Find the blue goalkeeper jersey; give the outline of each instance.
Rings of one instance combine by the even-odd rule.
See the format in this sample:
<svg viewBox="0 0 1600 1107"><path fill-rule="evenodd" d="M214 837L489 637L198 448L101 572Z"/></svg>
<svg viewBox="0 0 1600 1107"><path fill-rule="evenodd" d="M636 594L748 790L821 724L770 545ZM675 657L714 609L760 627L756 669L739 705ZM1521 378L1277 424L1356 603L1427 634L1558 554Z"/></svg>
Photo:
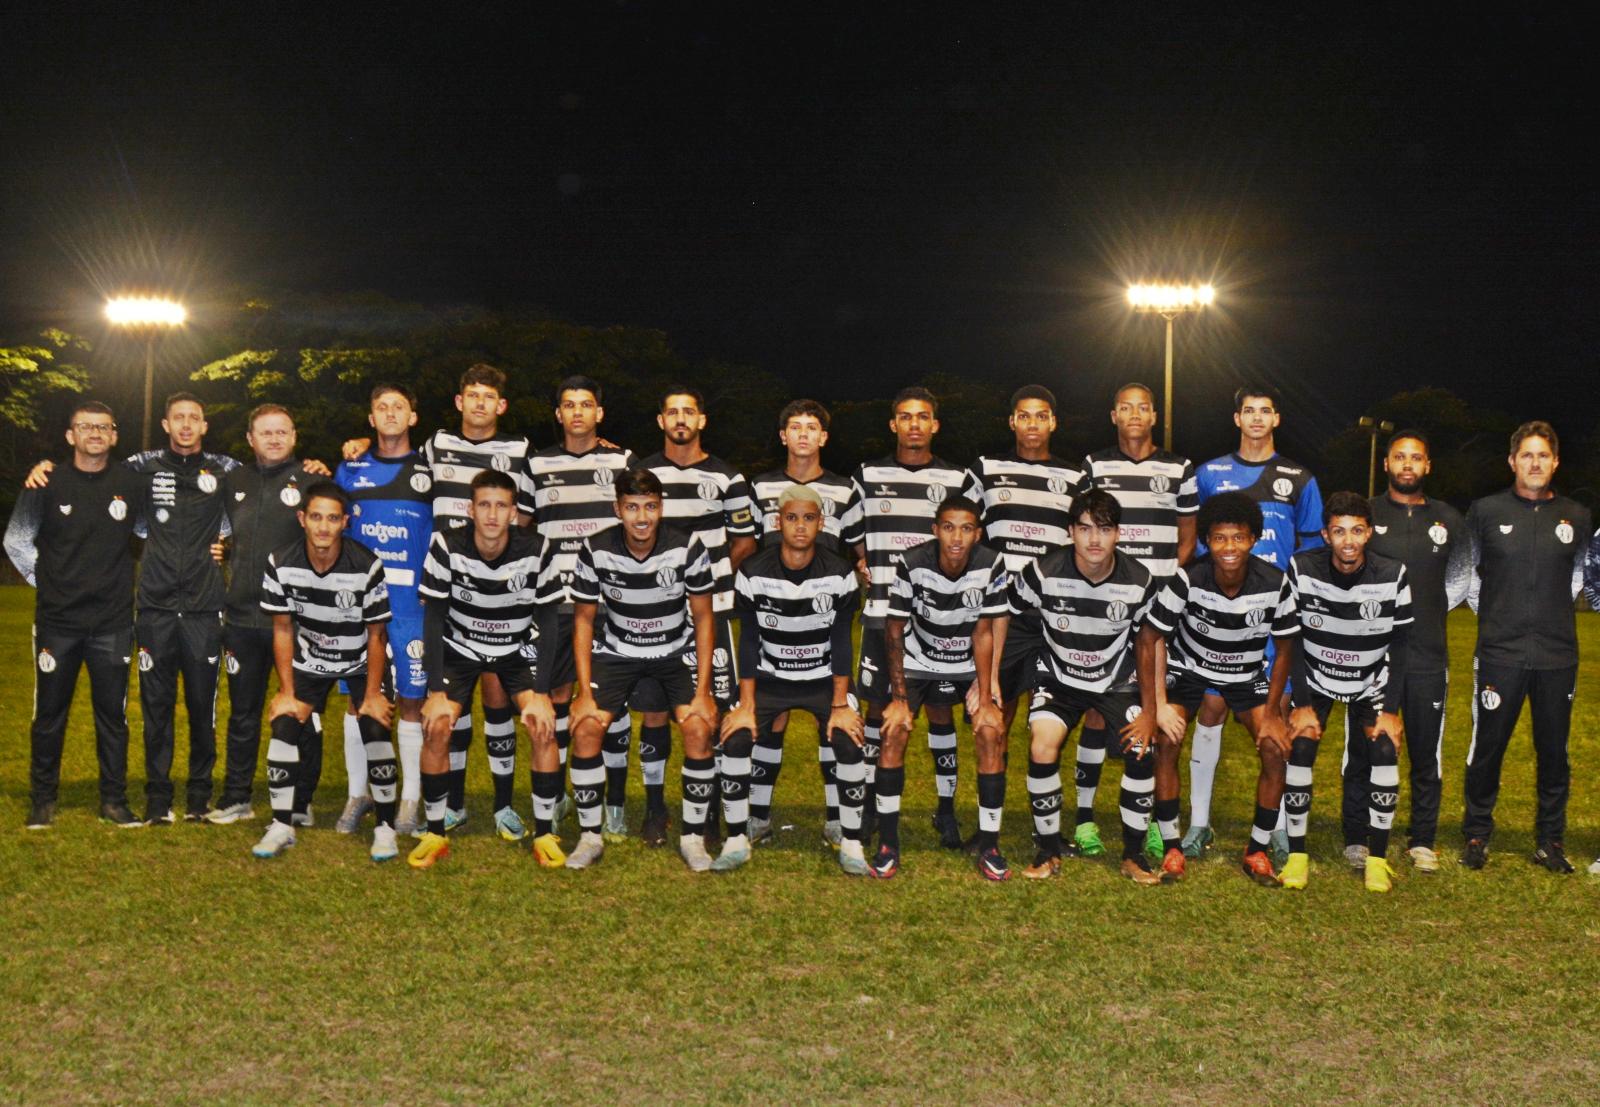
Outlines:
<svg viewBox="0 0 1600 1107"><path fill-rule="evenodd" d="M1246 462L1235 453L1205 462L1196 473L1200 504L1221 492L1242 492L1258 502L1263 514L1263 531L1251 553L1286 572L1295 551L1321 546L1322 500L1317 482L1306 467L1277 455L1262 463ZM1197 556L1205 553L1204 535L1198 536Z"/></svg>
<svg viewBox="0 0 1600 1107"><path fill-rule="evenodd" d="M430 467L421 454L414 452L399 458L376 458L369 452L355 460L340 462L334 479L352 498L351 535L374 552L383 562L391 606L396 620L421 619L421 605L417 591L432 532L432 480Z"/></svg>

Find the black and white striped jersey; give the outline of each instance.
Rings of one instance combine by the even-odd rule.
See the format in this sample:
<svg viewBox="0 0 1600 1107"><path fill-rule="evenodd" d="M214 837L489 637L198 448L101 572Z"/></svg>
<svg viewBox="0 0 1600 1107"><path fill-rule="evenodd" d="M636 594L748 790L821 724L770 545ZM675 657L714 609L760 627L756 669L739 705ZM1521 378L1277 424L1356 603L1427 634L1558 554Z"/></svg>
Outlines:
<svg viewBox="0 0 1600 1107"><path fill-rule="evenodd" d="M952 465L936 457L921 466L906 466L891 455L859 466L853 478L853 502L859 506L870 581L869 595L863 612L864 624L881 627L888 605L888 592L895 566L904 552L932 538L932 524L938 505L950 495L963 495L981 505L981 488L972 471Z"/></svg>
<svg viewBox="0 0 1600 1107"><path fill-rule="evenodd" d="M1088 487L1085 471L1055 456L1036 461L1023 459L1013 450L1006 453L980 456L974 469L982 489L984 542L1004 555L1010 573L1020 572L1024 565L1070 545L1070 508L1076 497Z"/></svg>
<svg viewBox="0 0 1600 1107"><path fill-rule="evenodd" d="M433 528L439 530L463 527L471 520L471 481L481 472L491 469L508 474L517 484L516 506L519 512L531 515L534 509L533 487L525 467L532 446L525 436L497 434L487 439L473 440L455 432L439 429L427 441L421 451L430 468L433 494Z"/></svg>
<svg viewBox="0 0 1600 1107"><path fill-rule="evenodd" d="M1178 516L1196 514L1199 506L1195 468L1190 460L1160 448L1143 460L1136 461L1114 446L1087 455L1084 466L1089 485L1113 493L1122 509L1118 550L1141 561L1158 581L1177 572L1179 547Z"/></svg>
<svg viewBox="0 0 1600 1107"><path fill-rule="evenodd" d="M537 451L527 460L534 493L536 530L552 543L548 552L563 587L561 602L565 605L572 603L571 586L579 552L584 539L617 525L615 486L617 477L638 463L628 449L599 445L581 454L570 453L560 443Z"/></svg>
<svg viewBox="0 0 1600 1107"><path fill-rule="evenodd" d="M753 673L759 678L801 682L829 679L840 669L848 673L853 658L835 659L834 648L848 649L849 633L836 634L840 620L848 629L860 595L851 561L818 544L808 565L800 571L791 571L782 563L781 546L768 546L745 560L736 574L736 611L742 622L741 643L753 626L760 645Z"/></svg>
<svg viewBox="0 0 1600 1107"><path fill-rule="evenodd" d="M970 678L974 675L973 636L980 618L1008 615L1007 573L1001 554L980 544L972 548L966 568L954 578L946 576L939 564L939 541L932 539L906 553L896 569L889 596L886 618L906 620L904 671L909 675Z"/></svg>
<svg viewBox="0 0 1600 1107"><path fill-rule="evenodd" d="M694 627L688 604L688 595L712 593L716 585L708 553L698 537L675 527L661 525L653 551L640 560L629 551L623 529L616 527L589 538L581 545L569 594L574 602L598 604L592 652L617 658L654 659L677 655L694 644ZM544 597L555 594L558 586L552 585Z"/></svg>
<svg viewBox="0 0 1600 1107"><path fill-rule="evenodd" d="M1133 681L1136 674L1132 640L1158 588L1148 570L1134 558L1116 554L1111 573L1099 583L1089 582L1078 570L1073 549L1058 550L1039 562L1031 562L1011 577L1010 608L1015 616L1039 610L1047 649L1039 655L1059 683L1087 692L1101 693Z"/></svg>
<svg viewBox="0 0 1600 1107"><path fill-rule="evenodd" d="M478 551L473 525L433 535L425 560L419 592L427 601L447 604L444 644L459 655L475 660L502 658L529 646L523 656L534 655L536 601L545 564L546 539L535 533L513 526L505 549L493 561L485 560Z"/></svg>
<svg viewBox="0 0 1600 1107"><path fill-rule="evenodd" d="M853 560L849 552L853 546L862 541L860 504L854 500L852 484L849 479L827 470L811 481L796 481L782 469L775 469L759 475L750 483L759 515L761 546L776 545L782 540L779 531L779 497L790 485L801 484L817 492L822 501L824 535L830 539L836 551L849 560Z"/></svg>
<svg viewBox="0 0 1600 1107"><path fill-rule="evenodd" d="M714 611L730 611L733 605L733 572L730 557L731 540L737 537L756 537L757 529L749 487L744 477L723 460L709 456L691 465L678 466L659 452L641 462L662 482L664 497L663 520L699 537L710 558L716 585L713 601Z"/></svg>
<svg viewBox="0 0 1600 1107"><path fill-rule="evenodd" d="M391 616L382 560L363 545L345 536L333 565L321 574L312 567L303 538L269 555L263 578L260 607L269 614L290 614L295 628L293 667L299 671L324 676L346 676L366 670L368 624L388 622Z"/></svg>
<svg viewBox="0 0 1600 1107"><path fill-rule="evenodd" d="M1260 679L1265 669L1267 644L1271 638L1297 635L1300 629L1294 599L1285 573L1260 558L1248 558L1245 577L1237 595L1229 597L1216 585L1214 564L1204 557L1159 582L1160 588L1144 620L1167 637L1168 670L1189 672L1215 685L1247 683Z"/></svg>
<svg viewBox="0 0 1600 1107"><path fill-rule="evenodd" d="M1301 653L1310 691L1344 702L1379 697L1386 687L1388 651L1397 629L1413 621L1410 588L1402 562L1368 551L1361 571L1348 577L1333 570L1331 550L1321 547L1294 554L1287 574L1301 622ZM1295 693L1301 691L1297 678Z"/></svg>

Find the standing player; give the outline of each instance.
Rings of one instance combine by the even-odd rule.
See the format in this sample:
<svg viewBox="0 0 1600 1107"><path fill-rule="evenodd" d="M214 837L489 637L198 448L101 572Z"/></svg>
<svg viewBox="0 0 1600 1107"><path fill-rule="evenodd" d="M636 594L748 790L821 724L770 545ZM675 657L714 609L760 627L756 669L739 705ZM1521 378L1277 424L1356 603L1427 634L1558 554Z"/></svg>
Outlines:
<svg viewBox="0 0 1600 1107"><path fill-rule="evenodd" d="M1238 492L1215 495L1199 512L1199 524L1209 555L1166 577L1140 631L1139 647L1154 649L1154 679L1141 686L1143 709L1132 730L1144 742L1156 736L1155 819L1162 846L1162 873L1180 880L1186 861L1178 839L1179 757L1187 724L1208 689L1217 689L1255 742L1261 763L1256 790L1256 813L1242 862L1245 873L1261 884L1277 884L1268 848L1282 796L1289 745L1280 702L1287 682L1299 626L1285 573L1250 554L1263 525L1260 508L1253 499ZM1277 643L1269 675L1266 658L1268 641Z"/></svg>
<svg viewBox="0 0 1600 1107"><path fill-rule="evenodd" d="M449 855L445 820L449 799L450 741L456 717L469 708L476 683L491 672L519 708L530 737L533 782L534 854L541 865L553 868L566 860L552 826L561 785L554 742L553 714L547 695L536 691L535 601L544 561L544 540L533 532L515 526L517 486L512 476L489 468L472 479L472 520L468 526L433 532L418 591L425 600L424 613L428 697L423 710L426 726L420 765L427 826L407 860L412 867L427 868ZM496 801L510 803L509 787Z"/></svg>
<svg viewBox="0 0 1600 1107"><path fill-rule="evenodd" d="M1111 492L1123 507L1119 544L1121 552L1140 561L1160 583L1190 561L1196 545L1195 515L1198 505L1194 468L1190 460L1156 446L1151 433L1158 422L1153 393L1146 384L1130 383L1118 388L1110 416L1117 433L1117 445L1087 455L1083 465L1090 484ZM1087 856L1104 851L1093 818L1093 798L1112 732L1095 712L1086 715L1077 750L1079 809L1075 840ZM1157 857L1161 856L1157 826L1153 822L1150 831ZM1152 841L1147 840L1147 853L1151 852Z"/></svg>
<svg viewBox="0 0 1600 1107"><path fill-rule="evenodd" d="M431 436L421 450L431 473L434 530L467 526L471 515L471 480L487 469L511 474L519 484L519 522L525 523L532 514L532 491L524 470L532 446L525 436L500 433L498 421L507 409L505 373L494 366L478 362L463 372L454 404L461 415L460 432L440 429ZM516 735L510 701L491 674L483 679L484 736L490 771L497 798L507 794L514 785ZM474 724L470 711L464 711L457 721L450 750L450 794L446 825L452 829L467 819L465 802L466 768ZM513 807L496 802L496 810L510 813L496 828L507 840L518 840L527 833ZM359 743L351 742L347 731L346 758L349 780L362 780ZM364 438L345 443L343 454L347 460L356 460L367 452L372 440ZM341 822L358 822L360 811L348 813ZM408 745L417 736L408 726L404 737ZM409 690L421 696L420 681Z"/></svg>
<svg viewBox="0 0 1600 1107"><path fill-rule="evenodd" d="M1077 498L1072 510L1071 545L1025 567L1011 583L1010 607L1014 616L1039 611L1045 640L1029 714L1031 735L1028 785L1038 852L1023 876L1043 880L1058 874L1062 859L1060 751L1071 731L1089 709L1108 719L1132 723L1141 711L1140 685L1153 679L1153 648L1134 653L1134 639L1157 587L1144 565L1116 551L1121 504L1109 493L1093 488ZM1153 873L1141 847L1150 818L1154 769L1150 746L1124 726L1124 768L1119 805L1123 824L1122 874L1142 886L1162 883L1162 877Z"/></svg>
<svg viewBox="0 0 1600 1107"><path fill-rule="evenodd" d="M1404 671L1392 674L1401 684L1400 712L1404 726L1409 767L1411 813L1408 834L1408 855L1418 872L1435 872L1439 864L1434 850L1441 791L1441 761L1448 682L1447 618L1449 610L1467 597L1465 575L1449 582L1447 570L1451 555L1464 539L1464 519L1451 505L1425 496L1422 485L1431 468L1428 443L1421 431L1405 430L1391 438L1386 451L1387 492L1372 499L1373 533L1368 549L1404 563L1412 592L1414 624L1409 632ZM1347 716L1345 735L1343 820L1347 859L1363 868L1368 854L1365 813L1360 802L1360 781L1366 776L1365 743L1353 739Z"/></svg>
<svg viewBox="0 0 1600 1107"><path fill-rule="evenodd" d="M1041 385L1027 385L1013 393L1009 421L1015 441L1011 451L980 456L974 468L983 494L985 542L1002 554L1009 577L1013 579L1028 565L1070 544L1071 510L1076 497L1088 488L1084 470L1051 454L1050 438L1057 425L1054 394ZM1037 611L1009 618L998 677L1003 717L1002 733L1008 736L1022 697L1036 686L1044 639ZM1083 766L1078 767L1079 788L1089 782ZM1073 853L1082 852L1075 838L1066 848ZM1092 771L1093 782L1098 782L1099 764ZM1103 753L1110 738L1098 744Z"/></svg>
<svg viewBox="0 0 1600 1107"><path fill-rule="evenodd" d="M679 385L667 389L656 419L665 436L664 449L640 463L660 480L664 496L663 520L699 538L709 557L716 586L712 601L717 623L713 657L713 697L721 710L733 704L738 696L738 677L731 623L734 572L755 547L757 529L748 485L743 477L724 460L710 456L700 444L706 421L703 395L697 390ZM664 690L656 681L642 683L630 706L641 712L641 771L650 790L647 816L665 824L664 771L671 744ZM625 746L618 764L614 754L607 758L607 791L606 828L610 833L625 835L624 808L627 763ZM684 654L685 667L695 666L697 654ZM708 828L717 821L714 809L708 816ZM643 760L644 748L651 749L651 761Z"/></svg>
<svg viewBox="0 0 1600 1107"><path fill-rule="evenodd" d="M29 829L46 829L54 820L66 726L80 668L87 666L99 764L100 819L124 828L143 825L127 806L126 785L128 730L125 707L133 633L133 537L143 526L144 481L126 467L110 462L118 431L111 409L101 402L81 402L69 416L66 438L73 451L70 465L63 466L47 488L22 490L3 536L6 552L22 577L37 588L33 640L36 668L30 763Z"/></svg>
<svg viewBox="0 0 1600 1107"><path fill-rule="evenodd" d="M1252 554L1285 571L1295 551L1321 546L1322 501L1319 486L1307 467L1277 455L1274 434L1281 421L1279 397L1273 388L1255 384L1236 391L1234 421L1241 434L1237 452L1205 462L1196 473L1199 503L1221 492L1241 491L1255 499L1263 513L1263 528ZM1207 694L1197 714L1190 761L1191 825L1183 840L1183 851L1188 858L1199 858L1214 839L1210 826L1210 806L1227 707L1221 696ZM1288 855L1288 841L1281 826L1273 834L1273 850L1281 864Z"/></svg>
<svg viewBox="0 0 1600 1107"><path fill-rule="evenodd" d="M423 455L412 449L410 434L417 421L415 393L401 384L379 383L370 394L369 424L375 435L369 450L339 464L334 480L350 496L354 536L376 554L383 564L393 618L388 628L397 712L396 735L401 773L401 792L395 827L398 834L418 834L422 828L421 799L422 703L428 687L424 663L423 611L418 591L433 524L431 467ZM372 803L368 794L364 744L353 715L345 715L344 744L348 786L347 804L335 827L341 833L354 833ZM493 774L497 810L510 805L511 774Z"/></svg>
<svg viewBox="0 0 1600 1107"><path fill-rule="evenodd" d="M1474 724L1466 772L1463 865L1480 870L1486 862L1503 759L1524 700L1529 701L1537 774L1536 863L1559 874L1573 871L1563 846L1570 773L1567 751L1578 658L1573 602L1583 581L1584 538L1593 529L1589 510L1552 490L1551 482L1559 463L1559 439L1548 422L1524 422L1511 436L1509 462L1515 481L1510 489L1475 501L1469 509L1463 542L1451 575L1470 575L1469 599L1479 617L1474 666Z"/></svg>
<svg viewBox="0 0 1600 1107"><path fill-rule="evenodd" d="M571 773L581 837L566 866L582 870L602 857L602 739L613 720L643 680L658 682L683 731L681 854L692 871L708 870L713 862L704 845L703 828L715 785L712 745L718 715L711 689L716 626L711 604L716 582L709 555L698 537L662 523L663 493L660 481L648 469L632 469L615 482L615 512L620 524L583 541L569 593L574 602L572 645L577 690L571 705L573 739ZM742 864L750 852L743 819L729 818L729 836L719 859L725 868ZM748 785L748 751L742 774L729 764L730 785ZM692 647L696 660L692 677L683 657ZM550 586L548 595L563 595L559 585Z"/></svg>
<svg viewBox="0 0 1600 1107"><path fill-rule="evenodd" d="M537 529L549 544L547 552L559 591L560 609L555 650L546 660L549 665L560 768L566 768L570 738L568 712L576 673L572 659L572 585L583 540L617 524L614 487L620 475L637 464L631 451L604 443L597 434L604 417L602 386L586 376L569 376L558 385L555 396L555 416L563 434L561 443L537 451L528 461ZM648 814L641 834L647 845L665 845L667 825L663 797L656 817ZM641 733L641 761L665 761L664 751L658 758L654 751L660 733L648 730ZM606 735L612 756L626 756L625 725L619 725ZM647 782L647 798L656 795ZM625 724L621 714L613 722Z"/></svg>
<svg viewBox="0 0 1600 1107"><path fill-rule="evenodd" d="M998 832L1005 788L1004 742L995 679L995 621L1007 617L1007 574L999 554L979 543L982 533L979 507L970 500L949 496L938 507L932 527L933 539L908 551L895 567L886 618L887 665L891 700L883 711L882 742L875 789L880 846L870 868L873 876L887 880L897 873L900 861L899 810L904 784L903 754L918 712L926 706L931 722L936 712L949 716L955 704L967 701L967 689L982 678L969 713L978 764L978 869L988 880L1007 880L1010 871L998 848Z"/></svg>
<svg viewBox="0 0 1600 1107"><path fill-rule="evenodd" d="M939 427L936 398L925 387L903 388L894 398L889 426L897 438L895 454L860 465L853 478L853 495L863 521L862 542L855 548L858 570L870 585L863 614L858 694L868 703L863 750L867 766L867 795L871 797L879 752L882 711L891 698L887 677L887 646L884 628L895 567L905 551L926 541L937 506L952 494L978 502L983 492L972 471L951 465L933 454L930 444ZM957 750L953 717L947 708L930 709L927 741L934 764L938 806L932 822L944 848L959 849L963 846L954 806L957 777Z"/></svg>
<svg viewBox="0 0 1600 1107"><path fill-rule="evenodd" d="M230 706L226 730L226 755L221 801L207 816L207 821L220 826L253 818L252 795L269 677L273 670L272 617L260 608L261 589L268 556L297 539L303 533L298 518L303 486L310 479L294 457L296 431L289 412L278 404L262 404L249 413L247 439L255 458L233 470L224 478L222 499L233 537L225 549L230 559L222 640ZM312 787L321 773L321 743L312 739L302 751L304 778ZM309 805L310 787L304 797Z"/></svg>
<svg viewBox="0 0 1600 1107"><path fill-rule="evenodd" d="M811 487L818 492L823 513L823 539L844 556L862 540L859 504L853 502L851 481L821 466L820 452L828 440L831 417L826 407L812 399L791 400L778 414L778 437L786 452L785 466L759 475L750 483L760 519L761 544L775 546L781 544L779 497L791 484ZM757 844L771 836L770 806L781 766L787 714L773 717L771 729L758 734L752 759L750 834ZM823 779L825 809L824 838L835 847L840 840L839 811L832 745L825 741L818 743L819 768Z"/></svg>
<svg viewBox="0 0 1600 1107"><path fill-rule="evenodd" d="M861 838L862 807L865 795L862 721L850 694L852 657L851 625L859 588L849 563L817 539L824 532L824 499L814 486L795 484L779 494L780 543L766 546L744 562L736 575L737 614L740 620L740 703L724 717L721 730L725 765L750 749L755 735L769 731L774 718L793 709L808 711L816 722L820 742L828 742L834 749L839 792L841 835L839 862L846 874L865 875L868 869ZM737 798L729 801L729 822L738 818Z"/></svg>
<svg viewBox="0 0 1600 1107"><path fill-rule="evenodd" d="M1404 735L1398 712L1402 688L1394 674L1405 672L1412 599L1404 565L1366 549L1371 536L1371 509L1366 499L1349 491L1330 496L1323 510L1325 547L1303 551L1292 557L1288 575L1302 630L1294 667L1289 762L1284 774L1290 853L1279 877L1284 888L1304 889L1309 871L1306 838L1313 788L1313 766L1333 703L1340 702L1366 741L1369 855L1363 864L1368 891L1389 892L1393 873L1385 858L1399 787L1397 745Z"/></svg>
<svg viewBox="0 0 1600 1107"><path fill-rule="evenodd" d="M387 666L385 628L390 616L382 562L366 548L344 536L350 506L344 492L329 480L305 488L300 516L305 537L269 556L263 580L261 606L274 615L274 660L280 687L269 707L271 732L267 774L273 821L252 851L257 858L275 858L297 842L293 821L304 766L300 754L314 713L320 713L335 682L346 681L352 699L360 695L359 722L365 742L370 785L376 802L377 820L369 856L375 861L391 860L398 852L394 826L397 766L389 730L391 706L382 689Z"/></svg>

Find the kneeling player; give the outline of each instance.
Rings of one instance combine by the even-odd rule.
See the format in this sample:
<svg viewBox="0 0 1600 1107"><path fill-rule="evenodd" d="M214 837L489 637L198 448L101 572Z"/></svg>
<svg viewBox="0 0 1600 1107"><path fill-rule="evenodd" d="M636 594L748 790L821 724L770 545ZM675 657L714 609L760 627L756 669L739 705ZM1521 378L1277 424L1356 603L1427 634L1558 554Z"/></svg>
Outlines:
<svg viewBox="0 0 1600 1107"><path fill-rule="evenodd" d="M1004 738L995 677L994 621L1008 615L1005 564L994 550L978 544L982 533L978 506L963 497L948 497L938 506L932 528L934 539L908 551L894 567L885 624L890 700L882 715L882 742L874 789L880 846L870 868L873 876L886 880L897 873L900 859L899 822L906 745L918 712L925 707L930 724L954 730L953 705L966 701L978 759L979 827L977 843L979 872L991 880L1005 880L1010 872L998 848L999 811L1003 808L1005 780ZM981 687L972 687L982 673Z"/></svg>
<svg viewBox="0 0 1600 1107"><path fill-rule="evenodd" d="M1243 860L1244 871L1261 884L1277 884L1268 848L1282 794L1289 745L1281 705L1299 626L1285 573L1249 553L1264 526L1262 513L1255 500L1238 492L1215 495L1200 509L1198 526L1210 553L1166 578L1141 627L1138 647L1155 651L1155 678L1142 686L1143 710L1132 731L1146 741L1160 728L1156 749L1155 816L1163 846L1162 872L1177 880L1184 874L1185 858L1178 835L1180 754L1185 732L1210 687L1217 690L1253 739L1260 757L1255 816ZM1269 676L1264 655L1269 640L1277 644Z"/></svg>
<svg viewBox="0 0 1600 1107"><path fill-rule="evenodd" d="M663 492L659 478L647 469L629 469L616 482L615 513L621 522L584 541L570 588L575 607L572 649L578 684L571 711L572 741L571 778L581 835L565 865L578 870L596 863L603 854L602 816L605 776L601 745L608 729L643 680L658 682L683 733L681 854L692 871L703 871L713 866L702 835L715 784L715 765L711 748L718 715L711 689L716 626L711 604L715 581L707 549L698 538L662 524ZM749 855L744 820L730 820L723 856ZM686 649L695 649L696 664L693 678L682 659Z"/></svg>
<svg viewBox="0 0 1600 1107"><path fill-rule="evenodd" d="M1010 609L1014 616L1039 611L1045 640L1038 686L1031 696L1029 788L1038 852L1023 876L1041 880L1058 874L1062 856L1060 751L1070 732L1091 708L1108 720L1134 721L1142 711L1139 684L1153 679L1153 648L1134 656L1134 637L1157 587L1144 565L1116 551L1122 508L1112 494L1094 488L1073 501L1070 532L1074 544L1025 566L1011 583ZM1122 874L1141 885L1161 884L1143 853L1142 842L1149 823L1153 788L1153 760L1148 741L1135 735L1130 726L1123 729L1124 770L1119 807L1123 824Z"/></svg>
<svg viewBox="0 0 1600 1107"><path fill-rule="evenodd" d="M395 818L398 769L389 730L392 707L382 691L387 666L385 625L391 617L382 563L369 549L343 536L350 506L345 492L330 481L318 481L304 492L303 508L297 512L305 538L270 555L263 578L261 608L273 616L273 656L280 687L269 707L271 735L267 754L269 793L274 820L251 852L259 858L276 857L296 842L293 820L296 788L302 783L301 747L335 682L344 679L351 693L363 688L358 723L367 755L368 780L377 811L370 856L377 862L397 856Z"/></svg>
<svg viewBox="0 0 1600 1107"><path fill-rule="evenodd" d="M735 576L735 613L741 624L739 640L740 701L722 721L723 772L738 788L729 767L743 768L746 783L755 735L768 733L773 721L792 709L810 712L818 727L819 742L827 741L835 754L841 825L840 866L850 875L864 875L869 871L862 844L862 812L865 794L864 724L850 696L853 649L850 626L859 595L853 567L830 548L816 544L826 516L821 495L809 485L791 484L778 495L779 544L770 545L743 561ZM736 792L724 810L730 826L743 814L743 799Z"/></svg>
<svg viewBox="0 0 1600 1107"><path fill-rule="evenodd" d="M1291 851L1280 877L1285 888L1305 888L1309 871L1306 836L1312 797L1313 765L1333 703L1344 703L1350 720L1369 739L1369 855L1364 865L1367 890L1389 892L1393 873L1385 859L1399 787L1397 748L1404 736L1398 711L1403 682L1390 675L1404 672L1408 627L1412 620L1410 588L1403 563L1365 550L1372 533L1370 503L1353 492L1338 492L1328 498L1323 513L1323 547L1295 554L1288 575L1301 625L1301 645L1294 668L1290 729L1291 745L1284 797Z"/></svg>
<svg viewBox="0 0 1600 1107"><path fill-rule="evenodd" d="M471 480L470 525L433 533L423 571L425 665L429 693L423 707L424 741L420 764L427 829L407 860L413 867L426 868L449 855L445 833L451 786L450 744L456 722L470 707L474 690L481 677L494 676L521 713L531 740L534 794L534 854L545 867L559 866L566 860L552 826L561 788L553 709L548 695L536 688L535 662L540 648L534 627L538 587L546 569L545 540L534 532L515 527L517 486L508 474L486 468ZM545 616L543 641L554 644L555 603L538 609ZM496 812L496 826L505 826L504 809Z"/></svg>

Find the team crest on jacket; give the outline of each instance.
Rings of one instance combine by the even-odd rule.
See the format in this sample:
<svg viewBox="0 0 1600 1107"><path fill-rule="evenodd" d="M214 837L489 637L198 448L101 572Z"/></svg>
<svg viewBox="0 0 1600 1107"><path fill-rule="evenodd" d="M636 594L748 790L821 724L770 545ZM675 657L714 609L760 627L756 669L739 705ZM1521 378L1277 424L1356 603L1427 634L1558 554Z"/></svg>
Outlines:
<svg viewBox="0 0 1600 1107"><path fill-rule="evenodd" d="M1573 541L1574 535L1574 531L1571 523L1567 520L1563 519L1555 528L1555 533L1559 541L1565 544L1569 544Z"/></svg>
<svg viewBox="0 0 1600 1107"><path fill-rule="evenodd" d="M237 658L232 651L225 651L224 668L229 675L237 675L239 671L240 666Z"/></svg>
<svg viewBox="0 0 1600 1107"><path fill-rule="evenodd" d="M48 674L56 670L57 664L56 660L48 649L41 649L38 655L38 667L41 672Z"/></svg>
<svg viewBox="0 0 1600 1107"><path fill-rule="evenodd" d="M138 654L138 667L141 672L147 672L152 669L154 662L153 657L146 648L140 647Z"/></svg>
<svg viewBox="0 0 1600 1107"><path fill-rule="evenodd" d="M214 475L207 471L201 471L197 479L197 485L201 492L208 494L215 492L218 485L217 479Z"/></svg>
<svg viewBox="0 0 1600 1107"><path fill-rule="evenodd" d="M291 484L284 487L280 493L280 500L285 506L292 507L297 507L301 502L301 493L297 486Z"/></svg>
<svg viewBox="0 0 1600 1107"><path fill-rule="evenodd" d="M127 503L119 496L115 496L109 502L107 506L108 514L115 520L120 522L126 518L127 512Z"/></svg>
<svg viewBox="0 0 1600 1107"><path fill-rule="evenodd" d="M167 508L163 507L157 509L155 515L157 522L165 524L169 519L170 514Z"/></svg>
<svg viewBox="0 0 1600 1107"><path fill-rule="evenodd" d="M1379 524L1374 524L1373 529L1375 533L1380 535L1387 534L1389 528L1385 525Z"/></svg>
<svg viewBox="0 0 1600 1107"><path fill-rule="evenodd" d="M1483 688L1480 695L1480 699L1484 708L1488 710L1496 710L1501 704L1502 700L1500 694L1491 684Z"/></svg>
<svg viewBox="0 0 1600 1107"><path fill-rule="evenodd" d="M1446 527L1439 523L1435 523L1428 528L1428 536L1431 542L1436 545L1443 545L1448 541L1449 533Z"/></svg>
<svg viewBox="0 0 1600 1107"><path fill-rule="evenodd" d="M1279 478L1274 481L1272 487L1275 495L1284 498L1288 498L1291 494L1293 490L1293 485L1291 481L1286 478Z"/></svg>

